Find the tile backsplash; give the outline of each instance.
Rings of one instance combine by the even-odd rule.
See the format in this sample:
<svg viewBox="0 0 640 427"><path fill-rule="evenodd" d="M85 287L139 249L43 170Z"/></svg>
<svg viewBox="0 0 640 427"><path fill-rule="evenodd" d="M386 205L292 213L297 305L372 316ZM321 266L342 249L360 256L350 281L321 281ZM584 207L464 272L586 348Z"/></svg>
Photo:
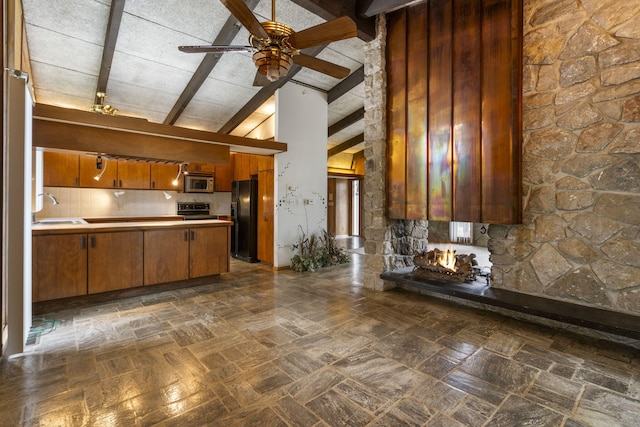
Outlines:
<svg viewBox="0 0 640 427"><path fill-rule="evenodd" d="M171 198L167 199L163 191L153 190L90 189L86 188L45 187L43 192L52 194L60 203L54 206L48 198L44 198L43 209L36 213L36 219L53 218L84 217L139 216L176 215L176 202L201 202L210 203L210 213L216 215L230 215L231 192L221 192L210 194L182 193L174 191L165 191Z"/></svg>

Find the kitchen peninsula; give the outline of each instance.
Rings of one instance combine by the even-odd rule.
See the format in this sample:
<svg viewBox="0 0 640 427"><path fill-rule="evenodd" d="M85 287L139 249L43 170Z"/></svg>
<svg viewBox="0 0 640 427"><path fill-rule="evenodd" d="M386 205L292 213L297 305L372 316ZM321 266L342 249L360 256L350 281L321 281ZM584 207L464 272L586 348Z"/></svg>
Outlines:
<svg viewBox="0 0 640 427"><path fill-rule="evenodd" d="M39 303L67 298L100 295L101 299L117 299L127 294L122 290L136 290L143 294L153 289L163 290L170 286L181 287L217 280L220 273L229 272L230 228L233 222L221 220L194 220L190 221L170 220L152 221L143 220L122 222L92 223L69 221L62 223L37 223L32 226L33 250L33 274L32 281L34 313Z"/></svg>

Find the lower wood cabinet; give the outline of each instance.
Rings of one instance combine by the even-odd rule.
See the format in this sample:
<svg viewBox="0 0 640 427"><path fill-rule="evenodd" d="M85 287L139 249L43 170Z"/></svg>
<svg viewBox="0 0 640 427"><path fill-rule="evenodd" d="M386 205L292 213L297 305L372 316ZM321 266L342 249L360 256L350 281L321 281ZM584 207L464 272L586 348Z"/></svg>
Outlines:
<svg viewBox="0 0 640 427"><path fill-rule="evenodd" d="M189 228L183 229L174 229L150 230L144 231L144 285L151 285L161 283L189 279Z"/></svg>
<svg viewBox="0 0 640 427"><path fill-rule="evenodd" d="M191 278L213 275L228 271L229 261L229 227L213 227L205 228L190 228L190 254L189 269Z"/></svg>
<svg viewBox="0 0 640 427"><path fill-rule="evenodd" d="M208 227L204 226L180 227L146 230L107 231L95 233L59 234L34 235L32 241L32 273L33 301L36 302L111 291L214 275L229 271L229 226Z"/></svg>
<svg viewBox="0 0 640 427"><path fill-rule="evenodd" d="M143 259L143 231L127 231L123 232L95 233L89 235L88 266L88 293L90 294L141 286L143 282L143 268L141 260Z"/></svg>
<svg viewBox="0 0 640 427"><path fill-rule="evenodd" d="M65 234L58 235L34 236L32 240L32 256L33 260L32 277L32 298L34 302L63 298L87 294L87 234Z"/></svg>

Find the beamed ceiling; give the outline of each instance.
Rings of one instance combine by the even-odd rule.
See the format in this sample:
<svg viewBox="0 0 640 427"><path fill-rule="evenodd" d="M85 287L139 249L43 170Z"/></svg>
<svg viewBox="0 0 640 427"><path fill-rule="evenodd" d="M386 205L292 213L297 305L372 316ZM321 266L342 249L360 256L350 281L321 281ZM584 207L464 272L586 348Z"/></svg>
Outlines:
<svg viewBox="0 0 640 427"><path fill-rule="evenodd" d="M344 15L352 16L358 27L358 37L308 49L303 52L348 68L351 75L340 80L294 64L286 77L265 86L253 86L256 73L250 53L196 54L179 52L178 45L224 44L246 45L249 34L230 13L219 0L47 0L22 0L35 94L38 103L88 111L96 101L96 92L107 92L106 103L118 108L118 115L144 118L151 122L235 135L266 139L273 138L273 95L278 88L287 83L304 85L327 93L329 105L328 118L328 154L357 153L363 150L364 114L364 46L374 35L374 19L366 16L386 5L395 8L397 2L362 1L276 0L276 19L298 31ZM271 0L244 0L261 22L271 20Z"/></svg>

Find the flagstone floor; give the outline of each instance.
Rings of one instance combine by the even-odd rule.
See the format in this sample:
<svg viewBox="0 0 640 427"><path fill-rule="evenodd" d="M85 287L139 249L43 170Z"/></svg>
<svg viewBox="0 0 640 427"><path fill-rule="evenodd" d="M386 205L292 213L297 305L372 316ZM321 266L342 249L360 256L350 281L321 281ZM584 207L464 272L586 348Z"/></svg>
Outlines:
<svg viewBox="0 0 640 427"><path fill-rule="evenodd" d="M224 274L218 283L50 313L45 317L55 323L55 330L39 335L23 354L0 362L0 425L5 426L401 426L638 426L640 417L640 354L633 348L517 320L401 290L380 293L362 288L364 256L352 253L353 263L313 273L274 272L270 267L233 260L231 273Z"/></svg>

